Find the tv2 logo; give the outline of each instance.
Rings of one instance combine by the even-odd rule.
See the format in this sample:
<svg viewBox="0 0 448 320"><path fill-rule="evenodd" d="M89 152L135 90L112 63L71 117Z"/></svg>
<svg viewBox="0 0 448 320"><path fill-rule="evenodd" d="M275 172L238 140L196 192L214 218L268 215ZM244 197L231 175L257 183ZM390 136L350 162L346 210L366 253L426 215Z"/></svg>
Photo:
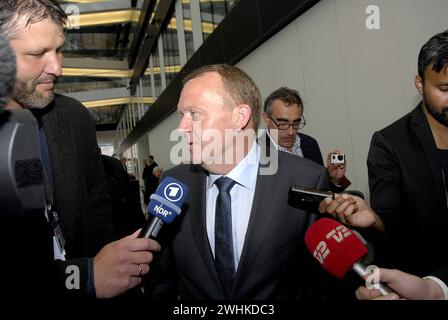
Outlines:
<svg viewBox="0 0 448 320"><path fill-rule="evenodd" d="M352 234L352 232L344 226L340 225L328 232L326 236L326 240L331 238L337 242L339 243L341 242ZM330 252L325 241L320 241L313 253L314 258L315 258L322 264L327 256Z"/></svg>

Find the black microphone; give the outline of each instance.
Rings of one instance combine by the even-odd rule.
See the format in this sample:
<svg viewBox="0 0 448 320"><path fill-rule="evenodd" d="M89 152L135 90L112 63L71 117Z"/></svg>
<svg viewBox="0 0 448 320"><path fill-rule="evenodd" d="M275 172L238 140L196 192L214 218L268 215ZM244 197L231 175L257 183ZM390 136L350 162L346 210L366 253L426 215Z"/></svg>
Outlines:
<svg viewBox="0 0 448 320"><path fill-rule="evenodd" d="M9 112L3 109L8 101L13 89L15 81L16 63L15 56L6 38L0 35L0 158L0 179L1 183L0 198L1 214L6 215L16 215L36 210L43 212L45 205L44 180L43 168L40 156L40 147L37 122L29 110L21 109Z"/></svg>
<svg viewBox="0 0 448 320"><path fill-rule="evenodd" d="M335 194L331 191L325 191L309 188L298 186L290 186L288 200L291 205L297 208L314 213L318 213L319 205L324 199L328 197L334 200Z"/></svg>
<svg viewBox="0 0 448 320"><path fill-rule="evenodd" d="M145 226L139 234L138 238L148 238L155 239L164 223L171 223L181 212L182 205L188 193L188 187L184 184L171 177L166 177L158 187L155 193L150 196L151 201L148 205L147 210L149 217Z"/></svg>

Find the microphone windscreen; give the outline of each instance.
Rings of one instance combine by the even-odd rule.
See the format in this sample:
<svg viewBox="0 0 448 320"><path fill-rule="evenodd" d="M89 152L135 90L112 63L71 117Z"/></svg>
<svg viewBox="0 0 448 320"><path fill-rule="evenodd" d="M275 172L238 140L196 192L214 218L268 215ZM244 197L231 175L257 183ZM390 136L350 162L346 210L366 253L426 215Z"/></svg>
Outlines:
<svg viewBox="0 0 448 320"><path fill-rule="evenodd" d="M4 36L0 34L0 109L4 107L8 101L13 88L15 83L16 69L16 61L14 53L9 44L7 40Z"/></svg>
<svg viewBox="0 0 448 320"><path fill-rule="evenodd" d="M151 199L147 209L148 214L155 216L160 219L166 223L171 223L178 214L179 216L181 209L189 190L187 186L181 182L171 177L166 177L160 184L157 189L155 193L151 195L150 199Z"/></svg>
<svg viewBox="0 0 448 320"><path fill-rule="evenodd" d="M345 275L353 266L357 262L363 258L368 253L367 249L359 238L348 228L334 220L327 218L323 218L318 220L310 226L305 235L305 242L308 249L314 257L323 267L327 272L338 278L342 279Z"/></svg>

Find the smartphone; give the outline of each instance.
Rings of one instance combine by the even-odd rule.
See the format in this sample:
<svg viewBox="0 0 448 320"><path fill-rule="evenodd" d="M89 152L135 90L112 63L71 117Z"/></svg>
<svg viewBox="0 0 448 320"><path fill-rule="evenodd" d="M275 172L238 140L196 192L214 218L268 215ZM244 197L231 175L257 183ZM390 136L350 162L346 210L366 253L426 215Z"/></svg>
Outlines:
<svg viewBox="0 0 448 320"><path fill-rule="evenodd" d="M325 191L297 186L291 186L289 190L289 201L291 205L300 209L314 213L318 213L319 204L326 198L329 197L332 199L336 198L334 192L330 191Z"/></svg>

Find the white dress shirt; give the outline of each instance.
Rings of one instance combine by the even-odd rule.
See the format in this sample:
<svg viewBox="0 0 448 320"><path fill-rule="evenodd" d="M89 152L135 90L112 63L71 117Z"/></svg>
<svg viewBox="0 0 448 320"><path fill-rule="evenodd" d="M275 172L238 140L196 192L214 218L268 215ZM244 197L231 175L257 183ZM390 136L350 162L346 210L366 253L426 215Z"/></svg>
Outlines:
<svg viewBox="0 0 448 320"><path fill-rule="evenodd" d="M251 211L258 171L260 155L260 147L255 141L247 156L230 172L226 176L230 178L236 182L230 193L231 198L233 246L235 270L237 270L243 247L246 233ZM222 175L208 174L206 185L206 224L209 243L214 256L215 254L215 209L217 197L219 192L217 186L213 183Z"/></svg>

